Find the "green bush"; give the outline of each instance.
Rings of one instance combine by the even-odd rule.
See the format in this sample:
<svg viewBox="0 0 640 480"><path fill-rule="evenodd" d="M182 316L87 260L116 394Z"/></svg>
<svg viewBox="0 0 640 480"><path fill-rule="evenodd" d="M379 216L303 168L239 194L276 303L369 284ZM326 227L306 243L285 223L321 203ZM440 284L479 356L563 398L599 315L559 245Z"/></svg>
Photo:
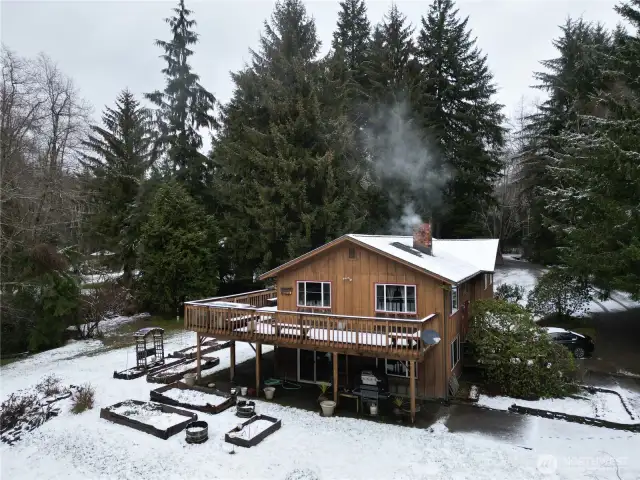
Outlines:
<svg viewBox="0 0 640 480"><path fill-rule="evenodd" d="M492 299L475 302L474 315L468 338L472 351L479 363L486 367L485 371L488 382L499 390L501 394L518 398L556 397L565 396L575 389L571 379L575 371L575 366L570 352L565 348L553 342L545 332L535 324L529 311L519 305L502 300Z"/></svg>
<svg viewBox="0 0 640 480"><path fill-rule="evenodd" d="M540 277L534 289L529 293L527 306L534 314L542 316L555 315L560 318L567 318L582 313L586 308L591 298L590 289L587 282L572 275L563 268L553 268Z"/></svg>
<svg viewBox="0 0 640 480"><path fill-rule="evenodd" d="M524 297L525 292L524 287L518 285L504 284L499 285L494 294L494 297L497 299L506 301L512 303L519 303Z"/></svg>

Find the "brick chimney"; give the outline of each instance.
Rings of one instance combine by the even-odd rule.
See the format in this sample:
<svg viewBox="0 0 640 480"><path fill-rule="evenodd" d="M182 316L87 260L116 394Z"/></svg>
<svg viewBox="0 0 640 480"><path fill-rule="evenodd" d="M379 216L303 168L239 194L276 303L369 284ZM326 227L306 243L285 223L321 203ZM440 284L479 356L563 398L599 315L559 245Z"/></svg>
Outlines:
<svg viewBox="0 0 640 480"><path fill-rule="evenodd" d="M414 227L413 240L413 248L425 254L432 255L432 244L431 223L423 223Z"/></svg>

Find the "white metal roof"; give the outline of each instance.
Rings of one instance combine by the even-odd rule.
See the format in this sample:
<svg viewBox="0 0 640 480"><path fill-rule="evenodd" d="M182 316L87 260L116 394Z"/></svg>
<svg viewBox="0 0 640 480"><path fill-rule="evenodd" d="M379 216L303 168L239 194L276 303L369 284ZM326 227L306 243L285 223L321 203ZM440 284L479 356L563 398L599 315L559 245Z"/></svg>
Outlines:
<svg viewBox="0 0 640 480"><path fill-rule="evenodd" d="M448 280L455 284L482 272L494 272L499 239L491 239L447 240L433 239L431 256L413 249L413 236L389 236L349 234L348 237L365 244L375 249L398 258L419 268ZM393 243L398 243L410 248L411 252L398 247Z"/></svg>

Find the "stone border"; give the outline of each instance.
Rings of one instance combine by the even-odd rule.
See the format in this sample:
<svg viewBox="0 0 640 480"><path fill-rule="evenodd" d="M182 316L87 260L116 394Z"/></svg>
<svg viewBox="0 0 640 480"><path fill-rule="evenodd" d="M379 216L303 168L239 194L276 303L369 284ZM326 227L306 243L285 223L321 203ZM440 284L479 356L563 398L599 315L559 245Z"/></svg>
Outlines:
<svg viewBox="0 0 640 480"><path fill-rule="evenodd" d="M225 434L225 442L239 446L248 448L257 445L268 436L281 428L281 420L265 415L254 415L252 418L241 424L240 428L236 427ZM250 439L246 439L230 436L230 433L239 431L247 425L248 425L258 420L266 420L271 422L274 424Z"/></svg>
<svg viewBox="0 0 640 480"><path fill-rule="evenodd" d="M194 386L190 387L182 382L177 382L155 389L150 392L150 400L165 404L199 411L211 414L217 414L235 405L236 403L236 398L227 393L214 389L198 386ZM172 389L197 391L208 394L218 395L227 399L219 404L213 404L199 405L180 402L162 394Z"/></svg>
<svg viewBox="0 0 640 480"><path fill-rule="evenodd" d="M158 404L163 412L168 413L174 413L188 418L184 421L165 429L160 429L148 424L130 418L124 415L118 414L110 410L111 408L118 407L127 402L139 405L144 405L152 402L144 402L136 400L126 400L101 409L99 417L121 425L127 426L152 435L165 440L185 429L188 424L197 420L197 414L185 410L179 409L166 405Z"/></svg>
<svg viewBox="0 0 640 480"><path fill-rule="evenodd" d="M640 424L625 424L587 417L580 416L563 413L525 407L524 407L515 404L509 407L508 411L513 413L526 414L547 418L564 420L570 422L619 430L622 430L634 432L640 432Z"/></svg>
<svg viewBox="0 0 640 480"><path fill-rule="evenodd" d="M619 392L612 390L604 388L586 385L579 386L590 393L598 392L614 394L614 395L618 396L625 410L631 419L632 420L637 420L632 409L630 408L625 399Z"/></svg>
<svg viewBox="0 0 640 480"><path fill-rule="evenodd" d="M184 358L177 363L170 366L164 369L149 373L146 378L146 382L153 383L170 384L180 380L188 373L197 373L197 365L195 365L191 368L178 373L163 375L163 372L174 366L191 362L187 362ZM211 357L201 364L201 371L213 368L220 363L220 359L217 357Z"/></svg>

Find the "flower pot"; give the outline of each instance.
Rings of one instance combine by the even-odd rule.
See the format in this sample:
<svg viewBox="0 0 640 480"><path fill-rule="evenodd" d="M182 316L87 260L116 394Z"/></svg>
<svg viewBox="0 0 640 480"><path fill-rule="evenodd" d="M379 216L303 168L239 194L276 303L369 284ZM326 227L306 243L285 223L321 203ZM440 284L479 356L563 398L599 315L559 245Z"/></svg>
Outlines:
<svg viewBox="0 0 640 480"><path fill-rule="evenodd" d="M275 387L267 387L265 389L264 387L265 398L268 400L274 399L273 398L275 390Z"/></svg>
<svg viewBox="0 0 640 480"><path fill-rule="evenodd" d="M377 404L371 404L370 407L370 414L373 415L377 415L378 413L378 408Z"/></svg>
<svg viewBox="0 0 640 480"><path fill-rule="evenodd" d="M336 401L326 400L320 403L321 408L323 413L323 416L328 417L332 416L334 412L334 410L336 406Z"/></svg>
<svg viewBox="0 0 640 480"><path fill-rule="evenodd" d="M195 385L196 377L196 373L188 373L184 375L183 379L185 384L189 386L193 386Z"/></svg>
<svg viewBox="0 0 640 480"><path fill-rule="evenodd" d="M246 396L247 394L247 392L248 388L246 387L241 387L240 390L240 392L242 396Z"/></svg>

